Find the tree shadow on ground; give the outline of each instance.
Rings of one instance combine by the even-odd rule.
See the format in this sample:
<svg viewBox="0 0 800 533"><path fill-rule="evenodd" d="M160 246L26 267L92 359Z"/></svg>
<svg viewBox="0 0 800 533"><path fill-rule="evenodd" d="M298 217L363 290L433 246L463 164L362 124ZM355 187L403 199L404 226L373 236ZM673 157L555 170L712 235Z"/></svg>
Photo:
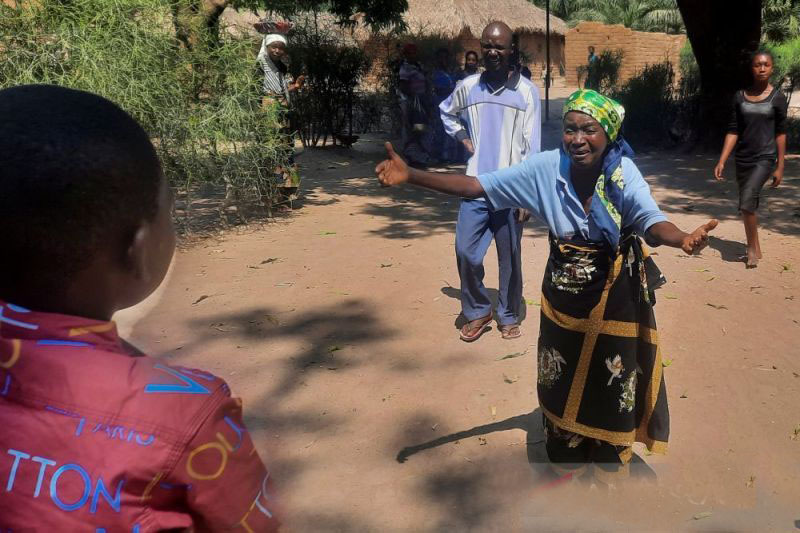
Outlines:
<svg viewBox="0 0 800 533"><path fill-rule="evenodd" d="M500 503L505 494L496 492L487 480L496 473L493 463L503 461L503 468L509 468L508 461L514 457L499 458L495 456L478 464L471 463L467 468L451 466L427 473L420 485L427 498L438 503L440 508L446 515L442 522L443 530L482 530L497 522L496 509L503 508ZM552 472L546 450L542 411L538 407L530 413L515 416L499 421L448 434L444 436L401 448L394 459L399 463L405 463L416 454L448 444L455 444L464 439L483 436L500 431L521 430L526 432L525 442L527 461L534 479L529 485L512 489L522 494L530 495L558 484L562 481ZM633 479L652 484L657 482L656 472L640 457L634 453L631 461L630 472ZM410 421L404 434L405 439L423 436L432 419L423 417Z"/></svg>
<svg viewBox="0 0 800 533"><path fill-rule="evenodd" d="M392 188L380 187L374 175L374 168L385 156L382 136L368 135L346 154L332 152L304 175L303 187L305 191L303 201L305 205L328 205L334 198L344 195L359 196L369 198L369 202L358 208L357 213L386 220L386 224L370 232L374 235L392 239L412 239L434 235L454 233L460 202L458 198L411 186ZM538 235L546 235L546 229L528 224L526 233L533 232ZM463 172L462 167L432 169L444 172ZM328 169L342 163L348 163L335 170ZM324 172L314 172L313 168L326 170Z"/></svg>
<svg viewBox="0 0 800 533"><path fill-rule="evenodd" d="M345 349L351 345L366 346L392 337L397 333L376 319L376 313L372 304L359 299L352 299L338 304L319 308L301 315L267 306L232 312L224 312L190 320L186 323L190 331L196 332L191 341L178 349L156 356L173 364L181 364L182 356L217 343L238 348L243 344L280 340L301 342L302 346L295 355L278 360L279 372L264 379L265 387L259 396L249 402L247 422L252 429L263 428L282 433L316 433L347 422L343 417L311 409L286 410L281 407L287 397L313 380L322 380L372 364L384 365L389 372L410 372L416 369L415 365L404 365L401 355L389 361L371 350L366 355ZM252 358L243 371L252 376L265 372L259 358Z"/></svg>
<svg viewBox="0 0 800 533"><path fill-rule="evenodd" d="M713 179L713 169L717 160L717 155L699 154L685 154L674 151L663 151L656 153L641 155L634 158L637 165L655 191L659 206L665 214L697 214L727 222L741 224L738 209L738 191L734 174L734 165L730 164L725 173L725 181L719 182ZM786 235L800 235L800 161L800 157L787 158L783 183L776 189L765 186L759 211L759 225L764 230ZM742 226L741 233L744 239L744 230Z"/></svg>

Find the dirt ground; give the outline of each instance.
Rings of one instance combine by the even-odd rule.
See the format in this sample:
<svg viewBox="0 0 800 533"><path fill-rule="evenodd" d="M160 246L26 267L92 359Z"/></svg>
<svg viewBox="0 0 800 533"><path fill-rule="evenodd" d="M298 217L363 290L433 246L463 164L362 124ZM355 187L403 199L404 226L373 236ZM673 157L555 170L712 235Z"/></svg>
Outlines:
<svg viewBox="0 0 800 533"><path fill-rule="evenodd" d="M657 249L656 261L670 282L658 292L656 311L661 338L672 423L669 454L650 455L637 445L633 481L611 493L566 485L546 486L541 481L546 462L535 388L540 285L547 253L546 230L528 222L523 239L524 292L527 311L522 338L504 342L495 328L473 345L459 341L455 324L460 308L453 244L458 200L419 190L380 189L370 172L381 155L380 138L361 139L352 149L313 150L302 155L304 199L289 217L227 230L178 252L170 279L156 297L118 318L136 345L171 363L208 369L223 377L244 401L246 417L254 439L277 482L290 531L791 531L800 525L800 158L789 160L783 188L768 191L761 236L765 257L758 269L746 270L737 257L743 250L743 229L736 215L736 192L732 172L723 184L712 182L713 155L644 152L636 158L662 208L679 227L692 229L712 216L721 221L709 248L696 258L670 248ZM486 282L496 296L497 267L493 247L486 258ZM546 124L544 148L556 147L559 123Z"/></svg>

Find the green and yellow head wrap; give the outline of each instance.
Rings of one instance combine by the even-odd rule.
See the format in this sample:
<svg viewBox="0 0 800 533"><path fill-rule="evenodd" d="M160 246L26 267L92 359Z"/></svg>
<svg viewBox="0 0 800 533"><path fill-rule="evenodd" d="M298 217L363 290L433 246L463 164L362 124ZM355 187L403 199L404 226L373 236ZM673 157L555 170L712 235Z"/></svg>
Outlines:
<svg viewBox="0 0 800 533"><path fill-rule="evenodd" d="M566 101L563 109L562 118L570 111L576 111L588 114L593 118L598 121L608 135L610 141L614 142L619 134L624 117L624 108L616 101L590 89L579 89L570 95Z"/></svg>

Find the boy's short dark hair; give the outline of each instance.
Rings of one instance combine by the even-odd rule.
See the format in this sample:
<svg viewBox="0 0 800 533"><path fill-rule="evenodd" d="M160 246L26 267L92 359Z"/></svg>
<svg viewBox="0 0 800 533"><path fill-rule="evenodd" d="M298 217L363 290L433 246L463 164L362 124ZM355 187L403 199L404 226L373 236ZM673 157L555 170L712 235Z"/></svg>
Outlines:
<svg viewBox="0 0 800 533"><path fill-rule="evenodd" d="M27 85L0 90L0 227L2 231L3 259L0 263L0 290L4 291L11 287L38 287L39 291L62 291L69 277L88 265L97 250L117 248L121 255L141 220L151 220L156 214L162 170L156 153L146 133L130 115L105 98L86 92L50 85Z"/></svg>
<svg viewBox="0 0 800 533"><path fill-rule="evenodd" d="M478 59L478 55L476 51L472 50L470 50L465 53L465 58L469 57L471 55Z"/></svg>

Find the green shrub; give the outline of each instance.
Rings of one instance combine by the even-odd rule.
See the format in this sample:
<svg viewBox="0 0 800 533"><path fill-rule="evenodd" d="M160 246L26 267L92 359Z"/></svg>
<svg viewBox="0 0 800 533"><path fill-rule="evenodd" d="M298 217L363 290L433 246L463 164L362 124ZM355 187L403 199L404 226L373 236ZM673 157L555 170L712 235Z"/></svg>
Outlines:
<svg viewBox="0 0 800 533"><path fill-rule="evenodd" d="M631 144L637 146L660 145L670 138L670 130L676 117L676 108L673 95L674 89L674 73L670 62L644 66L642 70L624 84L613 96L625 107L624 134Z"/></svg>
<svg viewBox="0 0 800 533"><path fill-rule="evenodd" d="M616 50L605 50L596 56L597 58L594 67L594 72L590 73L587 65L577 66L578 77L580 81L582 78L588 87L592 87L604 94L610 94L616 91L618 83L620 70L624 56L624 52L621 48ZM592 80L587 79L590 75L595 79Z"/></svg>
<svg viewBox="0 0 800 533"><path fill-rule="evenodd" d="M335 31L318 26L311 21L301 21L292 32L291 58L290 71L295 78L301 74L307 75L305 88L293 95L292 117L294 126L299 133L304 146L316 146L321 139L324 144L328 137L334 137L347 132L352 111L357 106L355 89L367 70L368 62L365 54L360 48L343 43Z"/></svg>
<svg viewBox="0 0 800 533"><path fill-rule="evenodd" d="M800 36L779 44L775 44L771 46L771 50L774 56L774 66L775 74L774 78L778 83L785 80L788 86L787 88L790 92L795 89L800 88Z"/></svg>
<svg viewBox="0 0 800 533"><path fill-rule="evenodd" d="M138 120L153 139L163 163L165 173L173 185L189 188L200 183L229 183L239 195L268 200L273 197L272 169L281 162L275 116L261 110L258 95L260 81L254 74L255 55L253 39L236 37L223 33L207 36L207 42L197 42L190 50L176 39L171 17L169 0L43 0L39 2L25 2L18 8L0 8L0 87L31 83L55 84L94 92L114 101Z"/></svg>

